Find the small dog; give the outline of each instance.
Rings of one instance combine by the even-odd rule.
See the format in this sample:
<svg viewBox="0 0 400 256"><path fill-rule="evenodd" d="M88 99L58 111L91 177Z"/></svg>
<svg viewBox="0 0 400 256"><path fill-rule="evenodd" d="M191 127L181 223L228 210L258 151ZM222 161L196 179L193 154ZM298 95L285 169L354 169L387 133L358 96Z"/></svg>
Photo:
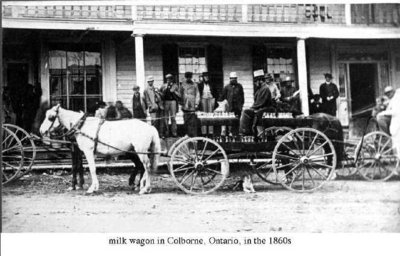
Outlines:
<svg viewBox="0 0 400 256"><path fill-rule="evenodd" d="M242 190L246 193L255 193L255 191L252 182L251 177L249 175L245 175L242 180L240 180L234 185L233 190Z"/></svg>

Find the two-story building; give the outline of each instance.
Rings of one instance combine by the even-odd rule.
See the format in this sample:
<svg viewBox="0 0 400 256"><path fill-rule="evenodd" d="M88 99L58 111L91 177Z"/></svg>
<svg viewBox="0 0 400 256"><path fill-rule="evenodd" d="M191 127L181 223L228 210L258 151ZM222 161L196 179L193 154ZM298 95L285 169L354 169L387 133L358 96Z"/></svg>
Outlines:
<svg viewBox="0 0 400 256"><path fill-rule="evenodd" d="M2 21L4 29L4 85L12 87L21 86L27 83L40 83L43 90L42 99L53 103L61 101L66 108L94 113L96 101L114 102L121 99L130 108L133 84L145 87L145 76L154 75L156 86L161 86L167 73L172 73L179 82L186 71L193 71L195 80L204 70L209 72L212 84L221 90L229 80L229 72L237 72L239 82L244 85L246 107L253 103L253 71L259 69L272 74L277 82L289 75L300 90L303 113L308 113L308 86L315 93L319 93L319 86L324 80L323 73L332 73L340 92L337 115L344 126L349 128L351 137L359 135L367 117L375 103L375 98L382 94L384 87L390 85L400 89L400 4L278 4L264 4L260 1L253 4L242 4L238 1L227 4L192 4L184 0L177 4L170 4L166 1L2 1Z"/></svg>

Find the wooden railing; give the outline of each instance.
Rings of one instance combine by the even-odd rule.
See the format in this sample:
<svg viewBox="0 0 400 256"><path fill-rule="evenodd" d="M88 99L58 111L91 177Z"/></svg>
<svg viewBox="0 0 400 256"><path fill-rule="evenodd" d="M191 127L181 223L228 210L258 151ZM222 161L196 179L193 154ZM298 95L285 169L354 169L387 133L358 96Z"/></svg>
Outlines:
<svg viewBox="0 0 400 256"><path fill-rule="evenodd" d="M316 4L277 4L271 5L249 5L248 12L249 21L252 22L287 23L315 23L345 24L345 4L329 4L318 5Z"/></svg>
<svg viewBox="0 0 400 256"><path fill-rule="evenodd" d="M73 6L69 5L45 6L37 6L33 5L25 6L14 6L11 5L7 6L3 6L3 18L38 19L80 19L119 20L127 20L132 19L131 12L131 6L125 5L77 5Z"/></svg>
<svg viewBox="0 0 400 256"><path fill-rule="evenodd" d="M340 4L252 4L247 5L233 4L211 5L129 5L121 3L113 5L113 1L105 2L93 1L93 3L88 1L82 2L82 5L68 5L66 1L56 5L45 5L47 4L35 5L35 1L14 2L10 1L2 4L3 19L19 19L90 20L106 21L110 20L125 21L137 20L142 21L157 21L203 23L213 22L218 23L268 23L311 24L361 25L396 26L400 25L400 4L354 4L350 5Z"/></svg>
<svg viewBox="0 0 400 256"><path fill-rule="evenodd" d="M381 25L390 26L400 26L400 4L355 4L351 6L351 16L352 24L372 25L376 25L383 26Z"/></svg>
<svg viewBox="0 0 400 256"><path fill-rule="evenodd" d="M143 5L137 7L137 20L162 20L175 21L198 22L240 22L242 19L242 5L236 5L232 4L230 5L190 5L180 6L176 5L164 6L157 6Z"/></svg>

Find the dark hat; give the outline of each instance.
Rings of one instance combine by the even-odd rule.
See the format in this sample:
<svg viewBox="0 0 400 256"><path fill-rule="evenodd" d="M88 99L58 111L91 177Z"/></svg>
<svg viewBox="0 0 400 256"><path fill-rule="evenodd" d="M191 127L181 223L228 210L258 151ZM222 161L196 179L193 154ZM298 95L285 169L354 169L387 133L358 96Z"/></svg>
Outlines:
<svg viewBox="0 0 400 256"><path fill-rule="evenodd" d="M166 77L166 79L171 78L172 80L173 76L172 74L168 74L164 77Z"/></svg>
<svg viewBox="0 0 400 256"><path fill-rule="evenodd" d="M273 80L273 76L269 73L265 75L265 79L268 79Z"/></svg>
<svg viewBox="0 0 400 256"><path fill-rule="evenodd" d="M326 78L331 78L332 80L332 77L333 79L332 74L328 73L325 73L324 76Z"/></svg>
<svg viewBox="0 0 400 256"><path fill-rule="evenodd" d="M192 72L185 72L184 76L186 77L184 78L192 78L193 74Z"/></svg>
<svg viewBox="0 0 400 256"><path fill-rule="evenodd" d="M137 85L134 85L133 88L133 90L139 89L141 88Z"/></svg>

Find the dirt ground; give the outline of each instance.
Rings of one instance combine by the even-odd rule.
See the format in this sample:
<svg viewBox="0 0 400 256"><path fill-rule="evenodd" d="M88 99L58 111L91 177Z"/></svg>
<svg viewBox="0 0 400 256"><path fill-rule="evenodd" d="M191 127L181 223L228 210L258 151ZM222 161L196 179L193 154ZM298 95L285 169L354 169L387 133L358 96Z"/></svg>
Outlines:
<svg viewBox="0 0 400 256"><path fill-rule="evenodd" d="M171 178L165 175L154 176L152 193L147 195L139 195L128 187L128 173L101 173L99 177L100 183L100 192L90 196L83 191L68 191L71 176L62 173L46 174L33 174L3 188L2 201L2 216L3 232L175 232L272 232L276 231L289 232L400 232L400 180L373 183L360 180L339 180L331 181L314 193L301 194L289 191L279 186L268 185L255 179L255 195L231 190L238 177L229 178L224 187L213 194L202 196L195 196L184 194L174 184Z"/></svg>

